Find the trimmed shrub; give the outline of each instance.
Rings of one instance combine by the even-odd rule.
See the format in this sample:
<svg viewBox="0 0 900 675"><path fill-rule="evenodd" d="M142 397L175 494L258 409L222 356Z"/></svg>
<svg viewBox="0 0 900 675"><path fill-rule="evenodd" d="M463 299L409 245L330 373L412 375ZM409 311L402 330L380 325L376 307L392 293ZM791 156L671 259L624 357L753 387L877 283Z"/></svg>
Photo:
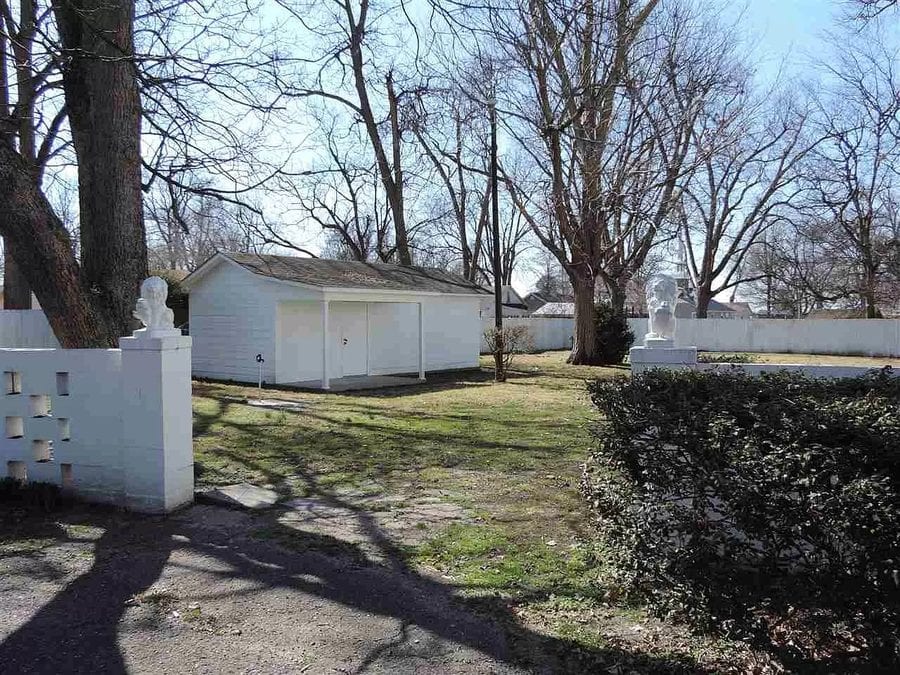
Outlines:
<svg viewBox="0 0 900 675"><path fill-rule="evenodd" d="M725 353L721 354L717 353L699 352L696 359L700 363L723 363L727 364L742 363L753 363L759 360L756 355L747 353Z"/></svg>
<svg viewBox="0 0 900 675"><path fill-rule="evenodd" d="M623 361L634 341L634 334L629 328L626 315L617 311L608 303L599 303L595 308L597 351L600 364L609 365L619 364Z"/></svg>
<svg viewBox="0 0 900 675"><path fill-rule="evenodd" d="M900 381L886 373L840 381L812 380L796 374L770 374L755 378L737 373L704 373L655 370L629 379L598 381L589 386L593 401L605 418L597 431L598 445L585 466L581 488L596 515L601 535L613 556L613 577L625 590L645 598L659 614L679 618L696 627L747 638L776 652L788 669L808 668L814 662L839 670L900 669Z"/></svg>

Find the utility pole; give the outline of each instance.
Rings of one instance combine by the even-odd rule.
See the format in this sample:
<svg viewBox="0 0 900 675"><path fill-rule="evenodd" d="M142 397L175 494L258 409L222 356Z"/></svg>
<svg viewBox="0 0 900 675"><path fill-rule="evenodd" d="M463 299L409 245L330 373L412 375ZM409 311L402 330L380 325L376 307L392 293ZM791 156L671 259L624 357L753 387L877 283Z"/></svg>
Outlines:
<svg viewBox="0 0 900 675"><path fill-rule="evenodd" d="M506 378L503 361L504 346L503 341L502 288L499 213L497 141L496 99L492 96L488 102L491 134L490 163L492 211L493 258L495 326L496 333L494 354L495 364L495 382L504 382Z"/></svg>

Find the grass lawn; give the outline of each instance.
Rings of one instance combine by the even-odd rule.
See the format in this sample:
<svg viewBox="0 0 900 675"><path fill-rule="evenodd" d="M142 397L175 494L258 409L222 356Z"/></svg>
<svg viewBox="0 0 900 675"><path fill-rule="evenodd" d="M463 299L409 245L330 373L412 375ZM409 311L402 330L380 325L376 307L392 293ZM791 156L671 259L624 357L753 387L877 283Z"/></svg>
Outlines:
<svg viewBox="0 0 900 675"><path fill-rule="evenodd" d="M888 365L894 368L900 367L900 358L890 357L844 356L843 355L780 353L741 353L736 354L750 356L753 363L807 364L820 365L861 366L875 368L881 368ZM710 352L710 354L721 355L735 354L734 352Z"/></svg>
<svg viewBox="0 0 900 675"><path fill-rule="evenodd" d="M625 368L568 367L563 351L518 357L508 383L494 384L487 359L481 372L442 377L426 385L356 394L268 392L264 395L303 402L301 412L268 411L243 404L258 395L254 388L195 382L194 397L196 459L202 484L222 484L244 481L266 484L293 498L364 494L370 509L391 508L415 495L434 495L461 508L462 517L435 527L423 523L421 541L396 547L406 566L452 586L460 600L479 608L479 600L489 596L494 614L500 597L505 611L498 618L566 641L576 650L621 649L637 656L639 663L715 669L747 652L745 647L689 636L685 630L648 618L640 607L629 606L597 583L604 561L591 539L588 518L578 492L581 464L587 456L593 413L584 388L585 379L628 374Z"/></svg>

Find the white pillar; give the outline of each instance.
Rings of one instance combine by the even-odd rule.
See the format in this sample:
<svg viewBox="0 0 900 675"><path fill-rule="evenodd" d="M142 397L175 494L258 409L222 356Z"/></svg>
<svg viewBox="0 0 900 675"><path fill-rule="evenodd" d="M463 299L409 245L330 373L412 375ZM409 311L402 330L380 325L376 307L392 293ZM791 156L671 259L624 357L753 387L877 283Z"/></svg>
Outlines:
<svg viewBox="0 0 900 675"><path fill-rule="evenodd" d="M418 319L419 341L419 356L418 363L419 379L425 381L425 346L424 313L424 302L418 302Z"/></svg>
<svg viewBox="0 0 900 675"><path fill-rule="evenodd" d="M191 338L180 334L177 329L136 332L134 337L120 338L122 357L122 408L125 506L136 511L157 513L170 511L193 501L194 477L192 442L191 376Z"/></svg>
<svg viewBox="0 0 900 675"><path fill-rule="evenodd" d="M329 356L330 337L329 334L329 300L324 300L321 304L322 332L323 336L322 343L322 367L321 388L326 390L330 389Z"/></svg>

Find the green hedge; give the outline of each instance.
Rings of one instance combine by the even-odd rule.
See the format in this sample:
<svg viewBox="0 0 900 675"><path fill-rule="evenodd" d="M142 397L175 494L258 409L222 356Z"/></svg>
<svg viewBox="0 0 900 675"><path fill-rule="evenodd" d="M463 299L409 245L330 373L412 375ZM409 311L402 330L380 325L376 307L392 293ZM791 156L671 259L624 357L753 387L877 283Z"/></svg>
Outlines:
<svg viewBox="0 0 900 675"><path fill-rule="evenodd" d="M900 418L900 380L883 373L864 378L835 381L813 380L794 374L772 374L754 378L735 373L674 372L657 370L629 379L599 381L589 386L593 401L605 419L597 429L598 445L585 466L582 489L596 515L598 528L614 558L615 582L646 599L662 615L674 616L702 628L751 639L778 652L790 669L815 662L843 670L900 668Z"/></svg>
<svg viewBox="0 0 900 675"><path fill-rule="evenodd" d="M634 335L629 327L626 315L615 309L608 303L600 303L595 306L595 317L598 365L614 365L622 363L634 341Z"/></svg>

